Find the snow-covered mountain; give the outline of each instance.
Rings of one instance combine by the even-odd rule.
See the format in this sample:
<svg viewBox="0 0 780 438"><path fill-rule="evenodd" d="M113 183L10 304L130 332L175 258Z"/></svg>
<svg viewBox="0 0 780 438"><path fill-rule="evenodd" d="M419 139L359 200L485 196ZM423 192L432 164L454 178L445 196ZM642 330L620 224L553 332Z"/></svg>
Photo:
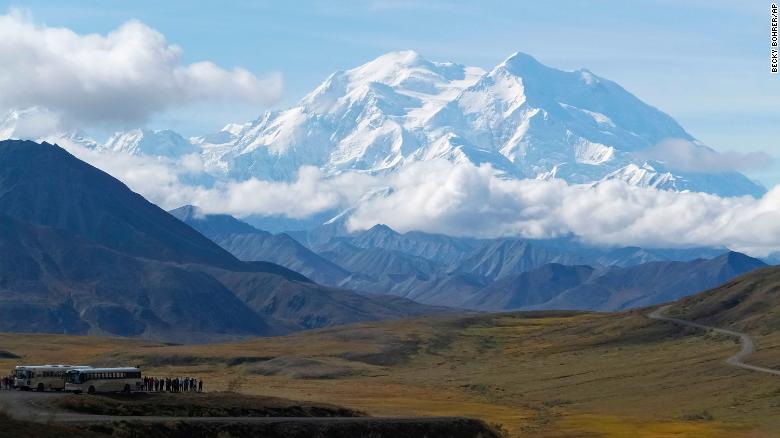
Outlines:
<svg viewBox="0 0 780 438"><path fill-rule="evenodd" d="M103 149L116 152L123 152L135 155L146 155L168 157L172 158L194 153L199 152L198 148L194 146L191 142L172 130L157 130L135 129L130 131L114 133L105 144L99 147Z"/></svg>
<svg viewBox="0 0 780 438"><path fill-rule="evenodd" d="M633 185L671 190L708 192L726 196L763 194L766 189L737 172L700 172L682 171L660 157L648 161L646 151L667 139L680 139L705 153L713 152L692 137L673 118L638 99L617 84L585 70L567 72L545 66L527 54L516 53L489 71L457 64L428 61L413 51L391 52L359 67L334 73L291 109L267 112L252 122L227 125L222 131L186 140L173 131L133 130L116 134L101 146L79 133L59 134L59 138L101 150L174 158L200 152L205 170L216 180L241 180L251 177L285 181L294 180L301 165L317 166L327 174L354 171L378 173L391 172L413 162L442 159L458 163L489 164L507 178L561 178L576 184L589 184L617 178ZM20 122L12 117L0 124L0 138L12 138Z"/></svg>
<svg viewBox="0 0 780 438"><path fill-rule="evenodd" d="M202 149L208 170L234 178L258 177L263 179L290 180L301 165L315 165L330 174L350 170L384 173L412 162L442 158L456 162L489 163L509 178L562 178L572 183L591 183L606 179L621 179L631 184L665 189L704 191L723 195L762 194L765 189L738 173L698 173L674 171L661 161L646 162L636 154L670 138L685 140L706 149L668 115L643 102L613 82L585 70L568 72L546 67L527 54L516 53L490 71L449 63L432 62L411 51L389 53L357 68L334 73L296 106L283 111L267 112L259 118L243 125L231 124L220 132L193 139Z"/></svg>
<svg viewBox="0 0 780 438"><path fill-rule="evenodd" d="M68 130L60 127L58 117L44 108L36 107L30 107L25 109L9 111L4 118L0 120L0 140L9 139L16 139L42 141L58 144L68 149L69 146L77 146L104 152L118 152L134 155L143 155L155 157L176 158L192 154L200 154L201 149L190 141L174 131L168 130L134 129L114 133L103 143L98 142L80 130Z"/></svg>
<svg viewBox="0 0 780 438"><path fill-rule="evenodd" d="M0 140L15 139L45 141L62 145L77 144L84 147L95 149L100 148L100 144L88 136L85 132L78 130L65 130L60 127L58 116L44 108L38 107L31 107L22 109L9 111L0 122Z"/></svg>

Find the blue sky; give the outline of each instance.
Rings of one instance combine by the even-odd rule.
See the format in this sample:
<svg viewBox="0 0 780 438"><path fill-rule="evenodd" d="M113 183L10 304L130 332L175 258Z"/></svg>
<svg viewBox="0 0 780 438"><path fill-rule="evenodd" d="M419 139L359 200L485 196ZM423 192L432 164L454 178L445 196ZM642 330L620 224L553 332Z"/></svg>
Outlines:
<svg viewBox="0 0 780 438"><path fill-rule="evenodd" d="M780 158L777 134L780 123L780 76L769 74L769 1L647 1L469 2L427 1L299 2L228 1L214 2L94 0L77 2L25 0L0 3L3 10L16 7L28 10L37 22L70 28L79 33L105 33L134 18L160 31L171 42L182 47L184 62L210 60L224 67L241 66L259 75L277 71L283 75L285 86L278 107L290 106L333 71L356 66L388 51L412 48L431 60L448 61L490 68L515 51L530 53L545 64L564 69L587 68L598 75L614 80L643 100L671 114L696 137L719 150L763 151ZM226 123L254 118L267 108L202 104L160 114L149 122L154 127L170 127L190 136L216 130ZM776 161L772 166L747 172L767 185L780 184L780 164Z"/></svg>

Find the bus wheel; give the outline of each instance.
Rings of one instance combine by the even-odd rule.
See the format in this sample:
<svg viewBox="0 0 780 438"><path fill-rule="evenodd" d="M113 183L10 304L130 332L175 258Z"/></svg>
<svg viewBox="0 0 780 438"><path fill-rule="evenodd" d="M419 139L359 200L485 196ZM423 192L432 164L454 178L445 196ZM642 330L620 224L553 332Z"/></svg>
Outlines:
<svg viewBox="0 0 780 438"><path fill-rule="evenodd" d="M44 392L45 388L43 383L39 383L37 386L36 391L39 392Z"/></svg>
<svg viewBox="0 0 780 438"><path fill-rule="evenodd" d="M88 390L88 394L94 394L95 392L95 387L93 386L89 386Z"/></svg>
<svg viewBox="0 0 780 438"><path fill-rule="evenodd" d="M126 394L130 394L131 392L131 388L129 384L126 384L123 391Z"/></svg>

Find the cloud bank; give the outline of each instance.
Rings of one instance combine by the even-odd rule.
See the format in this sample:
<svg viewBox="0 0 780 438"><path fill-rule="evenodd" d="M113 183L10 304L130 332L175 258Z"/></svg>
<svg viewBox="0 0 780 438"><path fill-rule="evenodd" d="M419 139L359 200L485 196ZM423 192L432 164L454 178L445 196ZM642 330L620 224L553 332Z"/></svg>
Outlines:
<svg viewBox="0 0 780 438"><path fill-rule="evenodd" d="M667 139L648 149L634 154L639 158L645 160L652 160L662 162L671 169L692 172L712 173L738 171L745 171L765 168L770 166L774 160L767 153L758 151L743 153L730 150L719 152L705 146L681 139Z"/></svg>
<svg viewBox="0 0 780 438"><path fill-rule="evenodd" d="M36 106L46 108L59 115L68 126L77 126L81 124L114 123L124 124L142 122L153 113L196 102L226 99L241 102L268 104L279 98L283 79L276 73L260 79L243 68L224 69L208 61L182 65L180 48L168 42L161 33L137 21L129 21L105 35L93 34L80 35L69 29L36 24L30 17L16 9L0 16L0 57L4 60L0 72L0 111Z"/></svg>
<svg viewBox="0 0 780 438"><path fill-rule="evenodd" d="M480 237L519 236L533 238L548 238L573 234L589 242L610 245L637 245L651 247L724 246L762 257L780 249L780 186L773 189L760 199L745 197L724 198L710 194L687 192L682 193L632 186L617 180L604 182L594 186L571 185L562 180L508 180L499 178L494 170L488 166L456 165L445 163L427 164L421 163L390 177L389 184L393 189L387 197L372 199L360 205L350 220L350 225L360 230L376 223L384 223L401 231L416 230Z"/></svg>
<svg viewBox="0 0 780 438"><path fill-rule="evenodd" d="M303 218L326 211L353 208L347 225L354 230L365 229L381 222L401 232L416 230L453 235L487 238L511 236L533 238L546 238L573 235L593 244L657 247L722 246L757 256L764 256L780 250L780 185L759 199L748 196L727 198L701 193L685 192L681 193L633 186L617 180L603 182L594 186L571 185L562 180L505 180L489 165L457 164L442 160L412 164L395 173L381 176L350 172L328 177L315 167L301 167L297 180L289 183L257 180L218 182L212 185L184 183L200 171L196 163L183 163L193 157L170 160L96 151L73 144L64 146L77 156L122 180L131 188L166 209L188 204L198 205L207 213L223 213L241 216L256 214Z"/></svg>

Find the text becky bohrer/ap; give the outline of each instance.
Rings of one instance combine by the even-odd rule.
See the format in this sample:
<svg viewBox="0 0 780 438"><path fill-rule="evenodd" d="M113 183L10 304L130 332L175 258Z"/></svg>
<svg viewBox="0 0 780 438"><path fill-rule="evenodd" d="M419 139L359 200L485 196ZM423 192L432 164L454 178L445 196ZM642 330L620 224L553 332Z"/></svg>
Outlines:
<svg viewBox="0 0 780 438"><path fill-rule="evenodd" d="M771 3L771 30L770 34L771 46L771 72L776 74L778 71L778 8L776 3Z"/></svg>

